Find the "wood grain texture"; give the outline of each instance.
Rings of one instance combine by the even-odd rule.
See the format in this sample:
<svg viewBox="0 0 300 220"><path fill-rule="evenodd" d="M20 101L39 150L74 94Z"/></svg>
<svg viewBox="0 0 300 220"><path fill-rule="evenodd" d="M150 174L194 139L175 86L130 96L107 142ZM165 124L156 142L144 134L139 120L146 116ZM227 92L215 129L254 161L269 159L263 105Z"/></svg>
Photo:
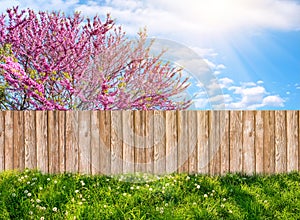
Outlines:
<svg viewBox="0 0 300 220"><path fill-rule="evenodd" d="M228 111L220 111L220 147L221 159L220 166L221 164L220 173L223 175L229 172L230 168L230 139L229 135L230 125L230 116Z"/></svg>
<svg viewBox="0 0 300 220"><path fill-rule="evenodd" d="M249 175L251 175L255 173L255 115L253 111L244 111L243 114L243 160L242 158L243 164L243 173L245 173Z"/></svg>
<svg viewBox="0 0 300 220"><path fill-rule="evenodd" d="M216 175L220 174L220 168L221 164L220 163L221 159L220 148L220 111L210 111L209 114L209 160L210 158L209 164L210 174L212 175Z"/></svg>
<svg viewBox="0 0 300 220"><path fill-rule="evenodd" d="M89 174L91 170L91 149L90 145L91 137L90 125L91 127L90 116L90 111L80 111L78 112L78 116L79 126L78 124L79 134L78 138L79 146L79 171L80 173Z"/></svg>
<svg viewBox="0 0 300 220"><path fill-rule="evenodd" d="M49 173L59 173L59 155L58 136L58 131L59 133L58 127L58 123L59 121L58 116L58 112L56 111L48 111L48 138L49 158Z"/></svg>
<svg viewBox="0 0 300 220"><path fill-rule="evenodd" d="M197 112L195 111L188 111L188 143L187 141L188 147L189 156L188 159L188 165L189 163L188 173L192 174L197 173L197 130Z"/></svg>
<svg viewBox="0 0 300 220"><path fill-rule="evenodd" d="M197 114L197 122L198 126L197 131L197 163L198 173L204 174L208 174L209 172L209 126L208 115L208 111L198 111Z"/></svg>
<svg viewBox="0 0 300 220"><path fill-rule="evenodd" d="M134 159L135 155L134 142L134 115L133 111L122 111L123 134L123 173L127 174L128 173L134 173Z"/></svg>
<svg viewBox="0 0 300 220"><path fill-rule="evenodd" d="M5 169L5 116L4 112L0 111L0 171L6 170Z"/></svg>
<svg viewBox="0 0 300 220"><path fill-rule="evenodd" d="M286 111L275 111L275 172L278 173L282 173L286 172L287 168L286 166L287 164L287 138L286 119Z"/></svg>
<svg viewBox="0 0 300 220"><path fill-rule="evenodd" d="M264 164L264 173L271 173L275 172L275 112L273 111L264 111L264 160L263 158Z"/></svg>
<svg viewBox="0 0 300 220"><path fill-rule="evenodd" d="M64 111L58 111L58 149L59 163L58 168L60 173L62 173L66 172L66 156L65 158L66 152L66 141L65 143L66 135L66 131L65 127L66 121L66 116L65 118L66 112Z"/></svg>
<svg viewBox="0 0 300 220"><path fill-rule="evenodd" d="M112 174L111 169L111 115L109 111L100 111L100 160L100 173L103 174L108 175Z"/></svg>
<svg viewBox="0 0 300 220"><path fill-rule="evenodd" d="M189 149L187 144L188 142L188 111L178 111L177 113L178 139L178 172L183 173L188 173L189 166L188 165Z"/></svg>
<svg viewBox="0 0 300 220"><path fill-rule="evenodd" d="M79 151L78 134L79 136L78 129L78 112L76 111L67 111L66 114L66 129L65 127L66 138L65 142L66 146L66 170L73 173L77 173L79 170L78 162L79 158Z"/></svg>
<svg viewBox="0 0 300 220"><path fill-rule="evenodd" d="M122 116L121 111L112 111L111 114L111 172L114 174L121 174L123 171L123 164L122 157L123 153L122 132Z"/></svg>
<svg viewBox="0 0 300 220"><path fill-rule="evenodd" d="M13 120L14 120L13 124L14 124L13 130L14 135L13 139L14 147L14 169L21 170L23 170L25 166L25 157L24 138L24 118L23 111L14 111L13 114ZM0 146L1 144L1 139L0 141ZM0 135L0 140L1 138L1 134ZM1 124L0 126L1 128Z"/></svg>
<svg viewBox="0 0 300 220"><path fill-rule="evenodd" d="M299 130L298 123L298 113L295 111L287 111L287 171L289 172L298 170L298 163L299 157L298 146L299 142L298 135L298 128Z"/></svg>
<svg viewBox="0 0 300 220"><path fill-rule="evenodd" d="M24 136L25 156L25 168L34 169L35 169L37 164L36 145L36 131L35 112L33 111L24 111Z"/></svg>
<svg viewBox="0 0 300 220"><path fill-rule="evenodd" d="M145 166L146 164L145 171L147 173L153 173L154 169L154 126L153 128L154 122L154 112L152 111L146 111L145 114L145 120L146 124L145 131Z"/></svg>
<svg viewBox="0 0 300 220"><path fill-rule="evenodd" d="M165 147L166 145L166 157L165 155L166 161L165 160L166 165L166 173L172 173L176 172L178 167L177 164L178 153L177 144L177 118L176 111L166 111L165 114L165 137L168 137L164 140L166 141ZM163 133L161 131L161 137Z"/></svg>
<svg viewBox="0 0 300 220"><path fill-rule="evenodd" d="M98 174L102 173L100 171L100 115L98 111L91 111L91 147L90 145L91 151L91 162L90 160L91 166L91 174L96 175L94 174Z"/></svg>
<svg viewBox="0 0 300 220"><path fill-rule="evenodd" d="M166 158L172 158L172 156L168 155L166 157L166 151L165 147L166 141L166 121L165 123L166 112L158 111L154 111L154 162L154 174L165 174L166 172ZM176 114L176 112L172 112L172 114Z"/></svg>
<svg viewBox="0 0 300 220"><path fill-rule="evenodd" d="M48 119L47 112L45 111L36 111L36 138L37 158L37 169L44 173L48 173L49 171L49 159L48 150L51 146L50 145L48 149Z"/></svg>
<svg viewBox="0 0 300 220"><path fill-rule="evenodd" d="M135 111L134 114L135 135L135 172L139 173L143 173L146 172L146 123L144 123L146 120L146 113L143 111Z"/></svg>
<svg viewBox="0 0 300 220"><path fill-rule="evenodd" d="M243 130L243 126L242 122L243 112L241 111L230 111L230 172L234 173L238 172L242 172L242 150Z"/></svg>
<svg viewBox="0 0 300 220"><path fill-rule="evenodd" d="M15 167L13 167L14 162L14 149L13 144L14 146L13 139L14 141L13 136L13 111L5 111L4 114L5 112L4 118L5 116L5 130L4 145L5 157L5 169L7 170L11 170Z"/></svg>
<svg viewBox="0 0 300 220"><path fill-rule="evenodd" d="M256 111L255 114L255 169L256 173L260 174L264 172L264 130L264 123L263 116L264 116L262 111Z"/></svg>
<svg viewBox="0 0 300 220"><path fill-rule="evenodd" d="M248 174L259 173L282 173L300 170L300 122L299 111L280 111L275 111L8 111L0 112L0 170L29 168L33 169L37 168L44 173L58 173L67 172L106 175L137 172L158 174L162 174L178 172L183 173L199 173L215 175L224 174L231 172L243 172Z"/></svg>

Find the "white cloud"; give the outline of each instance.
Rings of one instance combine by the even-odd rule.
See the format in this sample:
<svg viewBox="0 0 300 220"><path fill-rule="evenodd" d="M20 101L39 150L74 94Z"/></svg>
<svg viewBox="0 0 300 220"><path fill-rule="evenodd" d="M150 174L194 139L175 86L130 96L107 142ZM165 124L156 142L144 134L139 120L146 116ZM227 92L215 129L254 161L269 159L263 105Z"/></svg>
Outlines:
<svg viewBox="0 0 300 220"><path fill-rule="evenodd" d="M88 15L99 13L105 14L110 11L112 16L118 19L118 22L126 26L127 31L135 30L146 25L151 33L155 35L163 33L181 36L184 34L200 38L204 35L208 36L215 35L222 33L232 33L236 31L243 31L246 27L248 30L255 29L297 30L300 30L300 4L296 1L288 0L284 1L278 0L242 0L212 0L208 1L202 0L194 1L196 0L162 0L129 0L125 1L119 0L106 0L105 7L100 7L100 3L96 4L96 1L91 1L87 4L76 7L76 10L81 10Z"/></svg>
<svg viewBox="0 0 300 220"><path fill-rule="evenodd" d="M256 84L263 84L264 82L260 80L256 82L258 83Z"/></svg>
<svg viewBox="0 0 300 220"><path fill-rule="evenodd" d="M197 104L199 107L201 102L201 108L226 109L255 109L273 107L284 107L285 100L278 95L270 95L266 88L253 82L243 82L236 86L232 79L226 77L218 80L211 80L210 84L206 86L206 93L201 92L197 93L199 98L197 102L200 102ZM222 94L216 94L215 91L220 88L226 93ZM204 102L203 100L207 100L209 102Z"/></svg>
<svg viewBox="0 0 300 220"><path fill-rule="evenodd" d="M285 101L281 98L278 96L268 96L263 99L263 103L261 103L265 106L278 107L278 106L280 107L284 107L284 103Z"/></svg>
<svg viewBox="0 0 300 220"><path fill-rule="evenodd" d="M222 70L226 69L226 66L224 64L220 64L216 66L217 71L218 70Z"/></svg>
<svg viewBox="0 0 300 220"><path fill-rule="evenodd" d="M230 85L234 83L234 81L233 80L226 77L224 78L219 79L219 81L221 85L222 88L228 88Z"/></svg>
<svg viewBox="0 0 300 220"><path fill-rule="evenodd" d="M53 11L53 10L66 12L70 12L74 11L74 10L77 6L78 8L79 0L28 0L24 1L18 0L1 0L0 8L0 12L5 12L7 8L10 8L14 6L19 6L19 8L24 9L29 8L37 11L40 10Z"/></svg>

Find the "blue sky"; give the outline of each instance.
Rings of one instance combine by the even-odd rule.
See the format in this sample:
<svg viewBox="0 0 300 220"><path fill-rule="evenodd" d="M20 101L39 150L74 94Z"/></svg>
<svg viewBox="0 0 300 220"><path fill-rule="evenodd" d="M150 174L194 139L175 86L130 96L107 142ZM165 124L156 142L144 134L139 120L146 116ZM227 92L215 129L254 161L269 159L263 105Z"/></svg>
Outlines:
<svg viewBox="0 0 300 220"><path fill-rule="evenodd" d="M18 5L22 8L30 7L36 10L60 10L70 13L74 11L80 11L87 16L91 16L95 14L104 15L109 12L118 24L122 25L129 36L135 36L139 29L146 26L150 37L154 37L159 40L164 39L174 42L173 46L178 45L188 48L199 55L194 61L187 53L182 53L182 59L172 61L189 69L186 73L192 78L193 86L187 94L195 97L193 108L202 109L300 109L300 1L292 0L165 0L106 0L98 1L76 0L51 0L47 1L39 0L0 0L0 12L4 12L7 7ZM199 66L199 62L210 69L205 71Z"/></svg>

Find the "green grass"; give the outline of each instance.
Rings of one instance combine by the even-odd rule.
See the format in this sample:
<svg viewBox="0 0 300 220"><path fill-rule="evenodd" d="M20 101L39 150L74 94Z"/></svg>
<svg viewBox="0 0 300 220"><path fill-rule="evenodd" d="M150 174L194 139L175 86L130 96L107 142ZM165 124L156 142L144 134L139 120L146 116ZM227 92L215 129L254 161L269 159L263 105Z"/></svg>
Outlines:
<svg viewBox="0 0 300 220"><path fill-rule="evenodd" d="M260 175L249 176L238 174L229 174L225 176L210 177L203 175L194 175L176 174L150 178L126 175L122 176L92 176L73 174L63 174L57 175L43 174L37 171L25 170L24 172L8 171L0 173L0 219L135 219L290 219L300 219L300 172L287 174L258 176Z"/></svg>

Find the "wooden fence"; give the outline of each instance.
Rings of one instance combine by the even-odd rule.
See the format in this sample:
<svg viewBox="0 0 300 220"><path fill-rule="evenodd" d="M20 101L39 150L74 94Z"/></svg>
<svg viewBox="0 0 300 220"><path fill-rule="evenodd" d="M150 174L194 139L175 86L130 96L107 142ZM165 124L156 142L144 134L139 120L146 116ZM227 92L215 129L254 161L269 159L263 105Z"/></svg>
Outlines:
<svg viewBox="0 0 300 220"><path fill-rule="evenodd" d="M300 170L300 111L66 111L1 111L0 116L0 171L13 169L36 168L44 172L54 173L65 172L77 172L91 174L112 174L142 172L161 174L176 172L203 173L214 175L231 172L256 173L279 173Z"/></svg>

